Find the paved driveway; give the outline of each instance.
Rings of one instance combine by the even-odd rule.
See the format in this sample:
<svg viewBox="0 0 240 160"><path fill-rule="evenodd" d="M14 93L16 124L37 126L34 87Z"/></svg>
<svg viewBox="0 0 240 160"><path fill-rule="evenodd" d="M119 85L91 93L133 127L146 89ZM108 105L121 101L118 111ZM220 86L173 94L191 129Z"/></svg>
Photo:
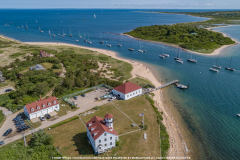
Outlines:
<svg viewBox="0 0 240 160"><path fill-rule="evenodd" d="M10 86L6 86L8 87L1 88L0 91L0 95L3 94L7 93L5 91L6 89L10 89L15 90L14 87Z"/></svg>

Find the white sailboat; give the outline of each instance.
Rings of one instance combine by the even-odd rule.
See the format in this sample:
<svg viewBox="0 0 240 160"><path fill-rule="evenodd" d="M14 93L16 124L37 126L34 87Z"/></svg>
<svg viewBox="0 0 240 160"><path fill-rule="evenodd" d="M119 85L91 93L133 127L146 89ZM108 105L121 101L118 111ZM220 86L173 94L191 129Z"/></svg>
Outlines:
<svg viewBox="0 0 240 160"><path fill-rule="evenodd" d="M140 46L138 52L143 52L143 50L141 48L141 43L140 41Z"/></svg>
<svg viewBox="0 0 240 160"><path fill-rule="evenodd" d="M179 56L177 60L175 61L182 64L183 62L183 61L180 57L180 53L179 51Z"/></svg>
<svg viewBox="0 0 240 160"><path fill-rule="evenodd" d="M86 41L90 44L92 44L91 40L90 42L89 39L89 33L88 36L88 41Z"/></svg>
<svg viewBox="0 0 240 160"><path fill-rule="evenodd" d="M188 62L197 63L197 60L193 59L192 58L192 54L191 52L191 57L188 59L187 60ZM192 50L193 52L193 47Z"/></svg>
<svg viewBox="0 0 240 160"><path fill-rule="evenodd" d="M87 42L87 39L85 39L85 32L84 34L84 42Z"/></svg>
<svg viewBox="0 0 240 160"><path fill-rule="evenodd" d="M51 35L50 30L49 31L49 35Z"/></svg>
<svg viewBox="0 0 240 160"><path fill-rule="evenodd" d="M94 13L94 18L96 18L96 15Z"/></svg>
<svg viewBox="0 0 240 160"><path fill-rule="evenodd" d="M80 34L80 30L79 32L79 38L83 38L82 37Z"/></svg>
<svg viewBox="0 0 240 160"><path fill-rule="evenodd" d="M23 28L22 21L21 23L21 28Z"/></svg>
<svg viewBox="0 0 240 160"><path fill-rule="evenodd" d="M64 35L64 28L63 31L62 37L64 37L65 33Z"/></svg>
<svg viewBox="0 0 240 160"><path fill-rule="evenodd" d="M165 58L164 54L163 54L159 55L159 57L164 58ZM161 48L161 52L162 54L162 46Z"/></svg>
<svg viewBox="0 0 240 160"><path fill-rule="evenodd" d="M221 68L218 64L217 66L218 61L218 57L217 56L216 65L213 65L214 68L222 69Z"/></svg>
<svg viewBox="0 0 240 160"><path fill-rule="evenodd" d="M225 69L232 71L234 71L236 70L230 67L232 59L232 56L230 62L229 67L225 67Z"/></svg>
<svg viewBox="0 0 240 160"><path fill-rule="evenodd" d="M28 29L27 22L26 25L25 29Z"/></svg>
<svg viewBox="0 0 240 160"><path fill-rule="evenodd" d="M131 43L130 41L130 46L129 51L134 51L133 47L132 49L131 47Z"/></svg>
<svg viewBox="0 0 240 160"><path fill-rule="evenodd" d="M111 44L105 44L109 47L111 47ZM108 43L109 41L109 35L108 37Z"/></svg>
<svg viewBox="0 0 240 160"><path fill-rule="evenodd" d="M52 31L53 32L52 36L55 37L53 29Z"/></svg>
<svg viewBox="0 0 240 160"><path fill-rule="evenodd" d="M59 31L58 29L58 36L60 36Z"/></svg>

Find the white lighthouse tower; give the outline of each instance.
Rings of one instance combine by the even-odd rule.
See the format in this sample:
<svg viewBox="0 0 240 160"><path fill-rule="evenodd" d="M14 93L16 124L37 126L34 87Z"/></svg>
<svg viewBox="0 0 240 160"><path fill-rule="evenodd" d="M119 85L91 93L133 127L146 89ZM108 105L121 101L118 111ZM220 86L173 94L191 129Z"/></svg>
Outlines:
<svg viewBox="0 0 240 160"><path fill-rule="evenodd" d="M107 115L106 113L105 117L104 115L105 119L106 126L112 129L113 129L113 124L114 118L113 120L113 115L108 113Z"/></svg>

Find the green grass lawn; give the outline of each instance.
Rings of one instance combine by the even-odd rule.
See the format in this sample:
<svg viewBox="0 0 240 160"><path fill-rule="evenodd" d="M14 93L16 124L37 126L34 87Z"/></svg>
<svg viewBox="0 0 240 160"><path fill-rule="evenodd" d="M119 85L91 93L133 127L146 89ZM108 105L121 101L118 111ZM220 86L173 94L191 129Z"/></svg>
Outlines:
<svg viewBox="0 0 240 160"><path fill-rule="evenodd" d="M144 156L150 156L155 157L160 155L159 126L157 123L156 115L149 102L145 98L145 96L141 96L125 101L114 101L114 104L118 107L134 120L137 124L141 125L142 117L139 117L140 112L145 114L145 123L149 128L146 130L142 130L127 134L119 137L120 145L110 150L112 152L102 154L99 156L110 156L110 157L115 155L120 157L123 156L135 156L139 157ZM82 122L78 119L72 121L47 131L49 133L53 136L54 140L54 146L65 156L72 157L91 156L95 156L92 147L88 144L87 140L87 136L86 129ZM114 115L114 128L117 132L120 135L124 133L138 129L137 127L132 128L130 125L133 123L122 113L118 110L110 103L109 103L99 107L101 108L94 113L86 116L81 116L84 122L88 121L94 116L104 117L105 114L110 113ZM145 132L147 134L147 138L145 141L142 137Z"/></svg>
<svg viewBox="0 0 240 160"><path fill-rule="evenodd" d="M129 81L136 84L140 86L144 85L149 84L153 86L155 86L148 80L143 78L137 77L129 80L127 81Z"/></svg>
<svg viewBox="0 0 240 160"><path fill-rule="evenodd" d="M60 116L67 115L67 112L70 111L75 111L80 108L74 109L72 109L70 105L64 101L61 101L59 105L60 105L60 110L57 112L57 116ZM64 105L66 106L61 106Z"/></svg>
<svg viewBox="0 0 240 160"><path fill-rule="evenodd" d="M52 63L40 63L40 65L41 65L46 69L50 68L51 69L53 65ZM53 69L54 72L61 72L62 73L63 72L62 69Z"/></svg>

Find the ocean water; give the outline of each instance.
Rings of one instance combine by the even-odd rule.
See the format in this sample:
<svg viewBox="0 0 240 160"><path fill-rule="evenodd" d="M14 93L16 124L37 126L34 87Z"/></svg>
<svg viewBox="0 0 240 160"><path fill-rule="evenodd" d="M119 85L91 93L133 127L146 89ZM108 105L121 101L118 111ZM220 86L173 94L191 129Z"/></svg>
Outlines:
<svg viewBox="0 0 240 160"><path fill-rule="evenodd" d="M186 15L182 15L136 12L140 10L108 10L104 9L100 10L64 10L56 9L54 10L0 10L0 34L25 42L62 42L85 46L112 50L118 53L122 57L143 62L152 66L157 73L157 77L159 81L165 82L176 79L179 79L181 83L191 87L187 90L179 90L173 86L163 90L172 101L168 103L176 102L173 106L179 111L183 118L184 122L187 126L189 131L196 139L195 144L201 157L198 159L214 159L218 160L233 159L239 159L240 155L240 145L238 142L240 138L239 130L240 126L240 119L235 115L240 112L240 100L239 96L240 88L239 81L240 75L239 56L240 45L234 45L223 50L219 56L211 56L192 54L193 58L197 59L196 65L185 60L190 56L189 52L180 50L181 58L185 61L182 65L173 60L176 55L177 49L159 44L135 40L122 35L110 34L108 33L122 33L127 32L137 27L142 26L169 24L207 20L206 18L194 17ZM236 41L240 41L239 26L232 26L215 29L233 37ZM218 57L218 64L222 67L218 73L214 73L208 70L216 61ZM162 47L171 57L163 59L159 58ZM233 72L223 69L229 65L232 56L232 61L231 66L237 70ZM88 44L78 37L80 32L81 35L92 42L92 44ZM206 10L161 10L178 12L191 11L208 11ZM143 53L136 52L141 46L148 51ZM55 39L49 35L49 30L56 35ZM64 29L65 37L57 36L57 33L62 34ZM24 27L27 23L28 29L21 28L21 22ZM104 45L99 43L100 39L104 41ZM117 46L118 42L122 44L122 48ZM128 50L129 47L134 48L133 52ZM106 47L107 43L112 45L112 47ZM39 30L39 26L43 30L43 34ZM70 29L73 37L69 37ZM6 22L10 26L3 26Z"/></svg>

